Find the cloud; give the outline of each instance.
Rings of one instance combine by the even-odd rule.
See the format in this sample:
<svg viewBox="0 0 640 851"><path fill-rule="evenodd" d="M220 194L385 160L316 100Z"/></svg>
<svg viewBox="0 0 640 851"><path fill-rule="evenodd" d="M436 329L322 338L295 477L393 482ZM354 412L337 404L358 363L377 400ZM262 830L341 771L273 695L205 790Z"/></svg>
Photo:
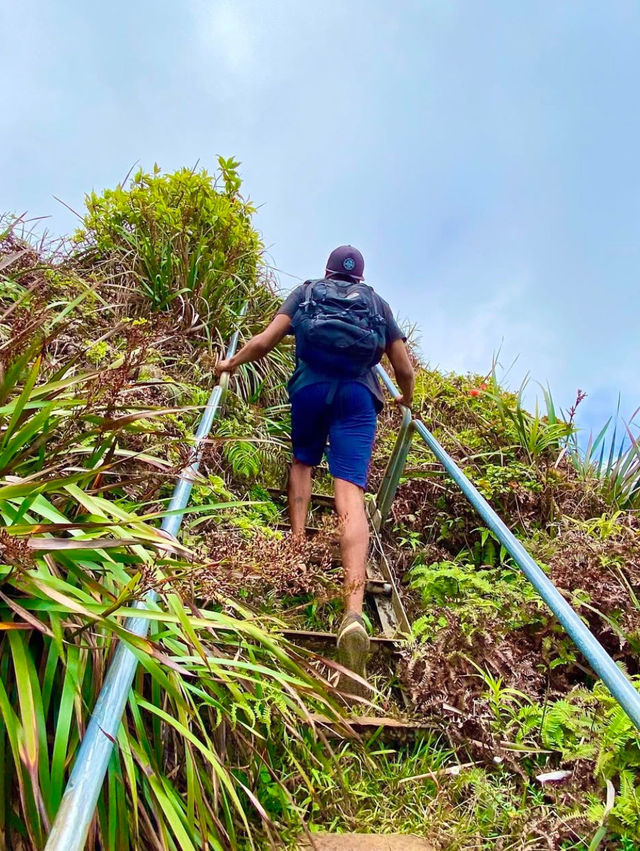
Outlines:
<svg viewBox="0 0 640 851"><path fill-rule="evenodd" d="M252 22L252 16L248 14L249 9L246 3L232 2L228 0L199 0L192 4L195 20L195 27L199 48L208 64L217 65L222 73L227 73L233 76L251 77L256 71L256 34Z"/></svg>
<svg viewBox="0 0 640 851"><path fill-rule="evenodd" d="M448 371L485 373L489 371L494 357L499 356L499 373L517 386L528 371L528 364L535 360L537 379L553 370L553 333L551 329L541 330L537 316L527 309L531 299L531 287L523 280L502 287L482 299L458 308L458 314L453 314L450 300L440 294L431 297L428 308L423 308L427 320L420 327L423 352L430 363ZM523 346L527 350L523 358Z"/></svg>

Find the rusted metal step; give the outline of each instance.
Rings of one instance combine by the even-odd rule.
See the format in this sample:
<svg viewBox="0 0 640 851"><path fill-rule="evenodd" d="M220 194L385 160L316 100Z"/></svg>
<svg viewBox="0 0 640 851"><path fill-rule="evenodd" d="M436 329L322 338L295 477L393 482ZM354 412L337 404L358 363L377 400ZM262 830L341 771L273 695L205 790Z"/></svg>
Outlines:
<svg viewBox="0 0 640 851"><path fill-rule="evenodd" d="M334 499L333 495L315 493L311 493L311 505L321 505L333 508L334 506ZM267 492L273 497L279 498L286 502L288 493L284 490L273 488L266 488Z"/></svg>
<svg viewBox="0 0 640 851"><path fill-rule="evenodd" d="M367 566L368 585L370 582L373 587L386 589L384 594L379 594L374 597L378 616L384 633L390 635L400 632L409 634L411 630L410 623L402 602L391 571L385 559L381 558L377 564L370 560Z"/></svg>
<svg viewBox="0 0 640 851"><path fill-rule="evenodd" d="M347 726L339 721L335 721L320 714L311 714L309 723L317 724L326 727L328 731L340 736L345 736L345 730L351 729L359 733L373 733L380 729L387 733L405 734L434 729L434 723L423 720L400 719L386 716L348 716L343 719Z"/></svg>
<svg viewBox="0 0 640 851"><path fill-rule="evenodd" d="M335 646L337 639L336 634L332 632L312 631L286 628L278 631L282 635L293 643L324 645ZM394 652L398 652L401 646L401 642L391 637L377 635L375 636L370 636L370 642L373 649L384 649Z"/></svg>
<svg viewBox="0 0 640 851"><path fill-rule="evenodd" d="M366 593L375 595L390 596L392 593L392 585L384 579L378 578L374 579L369 579L366 583L365 589Z"/></svg>
<svg viewBox="0 0 640 851"><path fill-rule="evenodd" d="M276 522L271 525L277 530L286 532L290 532L291 528L290 524L286 522ZM305 526L305 534L311 537L317 534L321 530L315 526Z"/></svg>

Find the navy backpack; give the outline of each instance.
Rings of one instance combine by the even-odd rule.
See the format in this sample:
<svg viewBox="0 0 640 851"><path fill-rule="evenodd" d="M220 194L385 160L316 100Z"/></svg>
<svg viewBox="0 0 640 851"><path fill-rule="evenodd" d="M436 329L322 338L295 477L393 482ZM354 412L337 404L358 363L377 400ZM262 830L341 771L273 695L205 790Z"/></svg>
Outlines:
<svg viewBox="0 0 640 851"><path fill-rule="evenodd" d="M349 282L326 278L306 282L303 300L293 318L292 325L295 336L297 357L314 370L330 376L349 378L360 377L380 361L386 345L386 324L381 300L370 286L357 282Z"/></svg>

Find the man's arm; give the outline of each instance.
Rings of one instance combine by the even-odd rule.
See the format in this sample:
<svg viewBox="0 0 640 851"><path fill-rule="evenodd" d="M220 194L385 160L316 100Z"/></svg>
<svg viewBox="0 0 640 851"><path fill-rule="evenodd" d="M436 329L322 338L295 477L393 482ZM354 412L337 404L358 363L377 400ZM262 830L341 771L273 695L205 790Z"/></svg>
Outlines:
<svg viewBox="0 0 640 851"><path fill-rule="evenodd" d="M397 404L405 405L410 408L412 404L415 380L414 370L410 360L405 342L401 339L397 339L387 347L386 352L393 368L396 380L401 392L401 397L395 400Z"/></svg>
<svg viewBox="0 0 640 851"><path fill-rule="evenodd" d="M291 324L291 318L283 313L278 313L265 330L251 338L240 351L231 358L218 361L214 370L218 376L223 372L232 372L242 364L260 359L268 354L289 332Z"/></svg>

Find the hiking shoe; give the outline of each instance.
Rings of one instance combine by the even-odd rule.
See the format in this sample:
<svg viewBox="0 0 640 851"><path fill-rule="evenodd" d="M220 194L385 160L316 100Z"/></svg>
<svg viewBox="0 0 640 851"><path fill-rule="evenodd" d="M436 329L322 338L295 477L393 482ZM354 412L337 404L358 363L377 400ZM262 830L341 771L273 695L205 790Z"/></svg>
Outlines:
<svg viewBox="0 0 640 851"><path fill-rule="evenodd" d="M339 663L364 679L366 678L366 662L370 647L370 641L362 617L355 613L348 613L343 620L337 636L338 659Z"/></svg>

